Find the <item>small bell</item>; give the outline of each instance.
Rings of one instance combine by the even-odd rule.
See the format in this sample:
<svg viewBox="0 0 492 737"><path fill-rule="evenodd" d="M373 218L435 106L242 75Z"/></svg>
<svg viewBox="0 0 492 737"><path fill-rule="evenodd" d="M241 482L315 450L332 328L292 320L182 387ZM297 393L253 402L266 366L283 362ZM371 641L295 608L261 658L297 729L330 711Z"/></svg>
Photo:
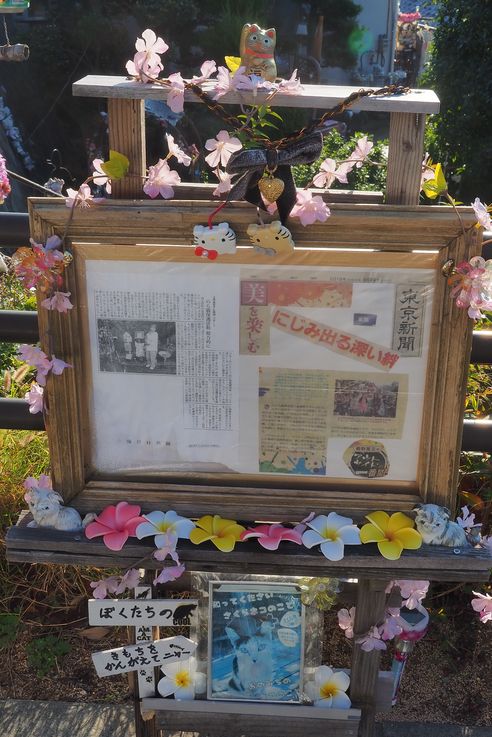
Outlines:
<svg viewBox="0 0 492 737"><path fill-rule="evenodd" d="M285 185L283 181L277 177L273 177L276 167L272 170L267 167L263 176L258 183L258 188L263 196L269 204L276 202L283 193Z"/></svg>

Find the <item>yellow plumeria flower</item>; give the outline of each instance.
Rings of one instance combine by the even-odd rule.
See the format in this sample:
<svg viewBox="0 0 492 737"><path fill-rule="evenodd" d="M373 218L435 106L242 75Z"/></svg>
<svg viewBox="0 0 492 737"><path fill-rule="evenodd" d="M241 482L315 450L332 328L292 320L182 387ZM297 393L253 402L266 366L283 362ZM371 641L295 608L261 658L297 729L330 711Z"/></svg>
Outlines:
<svg viewBox="0 0 492 737"><path fill-rule="evenodd" d="M370 521L361 528L360 537L362 543L377 543L380 553L389 560L395 560L399 559L404 549L419 549L422 544L422 538L419 532L414 529L414 521L400 511L389 516L386 512L376 511L365 516Z"/></svg>
<svg viewBox="0 0 492 737"><path fill-rule="evenodd" d="M190 532L190 540L195 544L200 544L206 541L211 541L221 552L230 552L234 549L235 545L240 539L241 534L246 529L235 521L222 518L218 515L213 516L209 515L205 515L196 522L196 527Z"/></svg>

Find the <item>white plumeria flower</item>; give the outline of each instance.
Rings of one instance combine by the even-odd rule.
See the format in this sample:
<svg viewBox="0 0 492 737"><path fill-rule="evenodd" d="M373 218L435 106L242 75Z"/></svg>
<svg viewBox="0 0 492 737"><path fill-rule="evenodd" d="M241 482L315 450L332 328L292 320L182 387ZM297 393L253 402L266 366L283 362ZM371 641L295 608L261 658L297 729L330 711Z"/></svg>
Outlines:
<svg viewBox="0 0 492 737"><path fill-rule="evenodd" d="M157 687L161 696L165 697L173 695L176 700L190 700L194 699L196 693L204 693L206 689L206 676L196 670L196 658L190 658L186 660L170 662L162 666L161 670L164 676L158 683Z"/></svg>
<svg viewBox="0 0 492 737"><path fill-rule="evenodd" d="M344 545L360 545L360 531L351 518L345 517L333 512L326 515L320 515L316 517L311 521L306 524L312 529L305 531L302 537L302 541L306 548L311 548L319 544L322 553L326 558L332 561L336 561L341 560L344 556Z"/></svg>
<svg viewBox="0 0 492 737"><path fill-rule="evenodd" d="M166 534L171 533L178 538L189 539L191 531L195 526L193 522L186 518L179 516L176 512L171 510L165 513L161 511L154 511L142 516L148 521L138 525L136 532L138 539L154 535L154 541L157 548L163 548L167 540Z"/></svg>
<svg viewBox="0 0 492 737"><path fill-rule="evenodd" d="M345 673L340 671L335 673L330 667L324 665L317 668L315 672L314 679L306 684L306 694L313 702L314 706L325 708L350 709L351 705L350 699L345 692L348 688L350 683L350 677Z"/></svg>

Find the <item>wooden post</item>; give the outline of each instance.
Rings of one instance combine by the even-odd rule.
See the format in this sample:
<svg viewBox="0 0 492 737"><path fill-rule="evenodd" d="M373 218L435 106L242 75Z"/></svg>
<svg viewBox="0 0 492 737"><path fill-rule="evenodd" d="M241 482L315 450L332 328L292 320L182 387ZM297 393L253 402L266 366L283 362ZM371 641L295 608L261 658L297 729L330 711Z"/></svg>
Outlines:
<svg viewBox="0 0 492 737"><path fill-rule="evenodd" d="M138 671L129 672L129 684L133 697L135 720L135 733L136 737L158 737L157 721L154 713L150 713L146 719L143 718L141 710L141 697L139 692ZM144 584L151 586L154 576L153 571L146 570L144 577ZM153 628L153 639L159 639L159 628ZM132 628L133 642L136 642L136 629Z"/></svg>
<svg viewBox="0 0 492 737"><path fill-rule="evenodd" d="M354 705L362 710L359 733L359 737L372 737L374 728L376 691L379 669L380 651L365 652L354 642L351 673L350 697ZM354 630L354 639L368 632L370 628L383 620L385 612L386 598L385 589L389 581L361 578L358 583L357 603Z"/></svg>
<svg viewBox="0 0 492 737"><path fill-rule="evenodd" d="M390 126L387 177L386 204L417 205L419 200L424 135L426 114L400 113L392 112L390 116Z"/></svg>
<svg viewBox="0 0 492 737"><path fill-rule="evenodd" d="M146 172L145 127L145 118L144 101L139 99L130 99L108 98L108 120L110 149L117 151L127 156L130 162L129 173L123 180L114 182L112 193L115 198L125 199L142 199L142 193L143 177Z"/></svg>

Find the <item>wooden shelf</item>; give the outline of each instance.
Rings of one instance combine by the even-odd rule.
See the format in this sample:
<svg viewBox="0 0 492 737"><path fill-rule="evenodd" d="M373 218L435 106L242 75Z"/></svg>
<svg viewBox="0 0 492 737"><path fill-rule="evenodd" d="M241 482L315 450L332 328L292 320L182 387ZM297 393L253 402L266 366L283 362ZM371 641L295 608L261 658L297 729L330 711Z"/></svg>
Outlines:
<svg viewBox="0 0 492 737"><path fill-rule="evenodd" d="M160 85L139 83L122 76L111 76L89 75L74 83L72 88L74 96L107 98L167 100L168 91ZM421 113L438 113L440 106L439 99L433 91L417 89L400 96L391 95L365 98L351 109L357 111L362 110L374 112ZM303 85L303 91L295 95L277 93L270 103L276 107L290 107L316 109L329 109L353 93L365 88L348 86L316 85ZM251 92L237 92L227 93L218 100L222 104L260 104L266 100L268 93L259 89L255 97ZM185 102L202 102L191 91L185 91ZM213 92L215 83L208 82L201 87L206 92Z"/></svg>

